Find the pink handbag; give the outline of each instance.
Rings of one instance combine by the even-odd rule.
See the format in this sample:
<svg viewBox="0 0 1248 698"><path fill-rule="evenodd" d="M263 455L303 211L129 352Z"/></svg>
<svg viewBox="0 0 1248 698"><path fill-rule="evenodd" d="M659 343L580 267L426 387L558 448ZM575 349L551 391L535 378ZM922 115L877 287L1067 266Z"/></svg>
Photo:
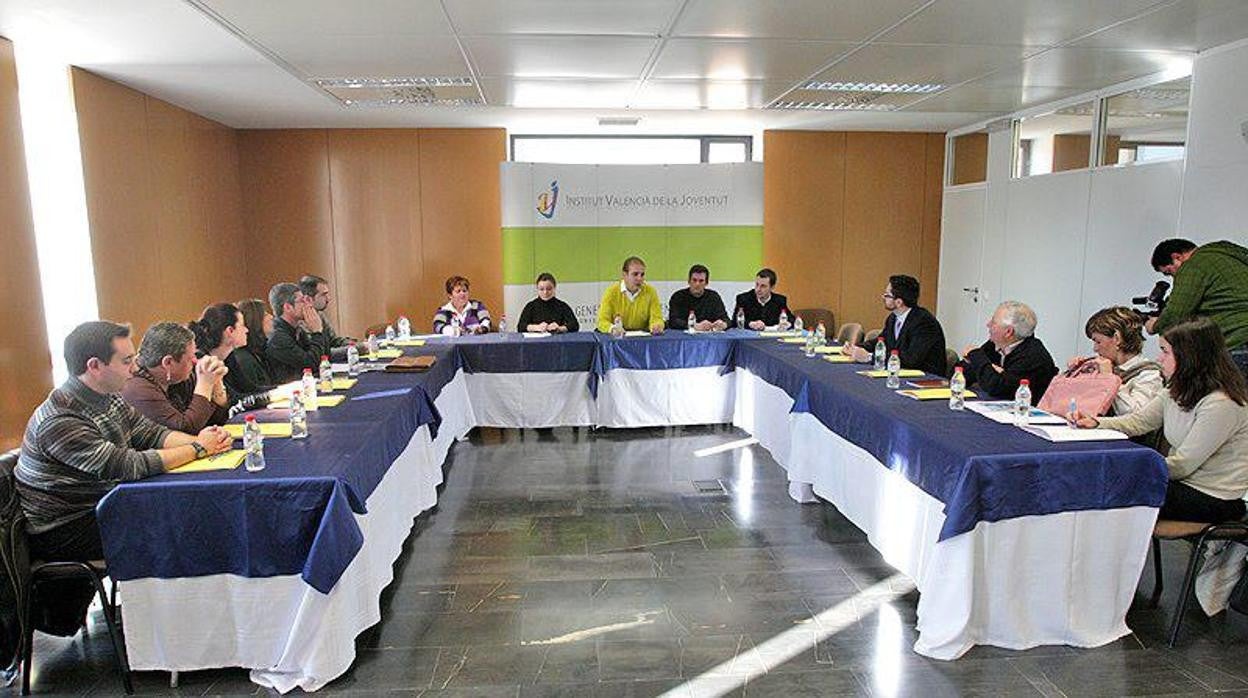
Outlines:
<svg viewBox="0 0 1248 698"><path fill-rule="evenodd" d="M1098 416L1105 415L1110 409L1123 380L1116 374L1105 374L1100 372L1094 359L1089 359L1054 378L1048 387L1038 406L1042 410L1062 416L1066 415L1073 400L1079 412L1085 415Z"/></svg>

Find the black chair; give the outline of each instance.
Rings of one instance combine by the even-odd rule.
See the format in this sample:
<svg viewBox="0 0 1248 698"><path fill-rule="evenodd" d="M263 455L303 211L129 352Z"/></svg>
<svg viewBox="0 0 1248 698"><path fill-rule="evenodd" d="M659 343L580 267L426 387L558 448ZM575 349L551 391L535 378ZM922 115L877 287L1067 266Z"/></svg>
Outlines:
<svg viewBox="0 0 1248 698"><path fill-rule="evenodd" d="M946 347L946 377L951 378L953 377L955 365L961 360L957 351L952 348Z"/></svg>
<svg viewBox="0 0 1248 698"><path fill-rule="evenodd" d="M1193 591L1194 583L1200 569L1205 547L1214 541L1231 541L1248 545L1248 520L1210 524L1195 522L1160 520L1155 525L1152 541L1152 549L1154 572L1154 587L1149 604L1155 609L1159 604L1163 589L1163 574L1161 556L1161 540L1182 540L1193 546L1168 634L1168 647L1173 648L1177 640L1183 618Z"/></svg>
<svg viewBox="0 0 1248 698"><path fill-rule="evenodd" d="M20 624L23 634L21 650L22 695L30 695L30 677L33 664L34 607L38 585L56 580L78 579L90 581L100 599L108 631L113 644L126 695L134 693L130 672L117 622L116 585L111 596L105 592L103 579L107 574L104 561L55 561L31 560L25 557L25 551L30 550L25 540L26 534L23 517L12 529L11 537L22 539L9 541L10 549L22 551L22 559L16 561L16 565L27 569L17 571L25 577L20 602ZM0 501L8 501L15 489L13 472L18 460L18 451L13 451L0 456Z"/></svg>

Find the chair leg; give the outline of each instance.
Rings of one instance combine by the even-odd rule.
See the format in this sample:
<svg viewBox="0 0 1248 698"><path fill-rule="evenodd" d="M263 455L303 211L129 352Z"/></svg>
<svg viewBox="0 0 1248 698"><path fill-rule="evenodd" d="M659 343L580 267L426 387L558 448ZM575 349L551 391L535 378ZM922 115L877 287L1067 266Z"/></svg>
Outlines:
<svg viewBox="0 0 1248 698"><path fill-rule="evenodd" d="M1188 600L1192 593L1195 579L1200 566L1201 558L1205 545L1205 540L1203 535L1194 545L1176 606L1175 614L1172 620L1167 646L1173 648L1177 640L1182 621L1188 604Z"/></svg>
<svg viewBox="0 0 1248 698"><path fill-rule="evenodd" d="M1150 601L1150 608L1158 608L1163 591L1163 572L1161 554L1161 540L1155 537L1152 540L1152 547L1154 578L1154 586Z"/></svg>
<svg viewBox="0 0 1248 698"><path fill-rule="evenodd" d="M114 609L109 600L99 576L93 576L93 581L102 603L106 624L117 658L117 664L122 680L126 695L133 695L134 691L127 658L125 654L124 643L121 638L114 613Z"/></svg>
<svg viewBox="0 0 1248 698"><path fill-rule="evenodd" d="M24 604L21 610L25 621L22 625L24 637L22 661L20 668L22 676L21 695L30 695L30 679L33 663L33 646L34 632L32 615L35 590L35 586L32 582L27 587Z"/></svg>

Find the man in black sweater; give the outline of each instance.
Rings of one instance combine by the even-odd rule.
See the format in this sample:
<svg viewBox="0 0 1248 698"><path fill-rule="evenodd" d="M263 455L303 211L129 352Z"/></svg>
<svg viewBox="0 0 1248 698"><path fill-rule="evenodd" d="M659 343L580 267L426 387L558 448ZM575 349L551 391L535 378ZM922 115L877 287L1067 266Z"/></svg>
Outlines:
<svg viewBox="0 0 1248 698"><path fill-rule="evenodd" d="M946 372L945 336L938 320L927 310L918 305L920 285L917 279L906 275L895 275L889 277L889 283L882 295L884 308L889 311L879 338L884 341L887 352L898 351L902 368L922 370L927 373L944 376ZM856 362L869 363L873 358L874 344L868 347L865 343L861 346L846 345L843 349L844 353L852 355Z"/></svg>
<svg viewBox="0 0 1248 698"><path fill-rule="evenodd" d="M279 283L270 290L269 298L275 317L272 334L268 340L265 354L272 377L278 384L300 379L306 367L317 373L321 356L329 354L330 348L324 334L321 319L310 298L303 293L295 283Z"/></svg>
<svg viewBox="0 0 1248 698"><path fill-rule="evenodd" d="M754 290L741 293L736 296L736 306L734 310L732 326L737 327L736 316L741 312L744 316L744 329L762 330L768 327L778 327L782 330L787 330L793 314L788 311L787 297L774 292L777 282L777 275L771 268L763 268L756 274ZM783 310L787 316L786 323L780 323L780 315Z"/></svg>
<svg viewBox="0 0 1248 698"><path fill-rule="evenodd" d="M1029 379L1033 405L1038 404L1058 370L1051 356L1041 341L1033 336L1037 321L1034 311L1027 305L1014 301L1006 301L999 305L988 323L989 340L979 347L967 346L961 363L968 386L976 385L993 397L999 399L1012 399L1022 379Z"/></svg>
<svg viewBox="0 0 1248 698"><path fill-rule="evenodd" d="M676 291L669 300L668 328L678 330L689 330L688 323L691 310L695 319L694 329L701 332L725 330L728 326L728 315L721 298L717 292L706 287L709 282L709 270L704 265L696 264L690 268L688 275L688 288Z"/></svg>

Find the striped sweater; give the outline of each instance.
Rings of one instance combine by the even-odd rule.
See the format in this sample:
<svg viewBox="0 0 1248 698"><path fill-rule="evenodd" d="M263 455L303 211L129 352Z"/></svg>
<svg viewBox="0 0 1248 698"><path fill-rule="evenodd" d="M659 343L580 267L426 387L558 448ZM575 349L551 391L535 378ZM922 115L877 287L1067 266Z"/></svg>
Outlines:
<svg viewBox="0 0 1248 698"><path fill-rule="evenodd" d="M73 376L61 386L53 390L30 418L25 432L20 458L15 473L23 510L31 533L42 533L83 516L93 514L97 502L119 482L137 480L163 472L162 459L155 449L161 448L170 430L147 419L116 395L98 393Z"/></svg>

